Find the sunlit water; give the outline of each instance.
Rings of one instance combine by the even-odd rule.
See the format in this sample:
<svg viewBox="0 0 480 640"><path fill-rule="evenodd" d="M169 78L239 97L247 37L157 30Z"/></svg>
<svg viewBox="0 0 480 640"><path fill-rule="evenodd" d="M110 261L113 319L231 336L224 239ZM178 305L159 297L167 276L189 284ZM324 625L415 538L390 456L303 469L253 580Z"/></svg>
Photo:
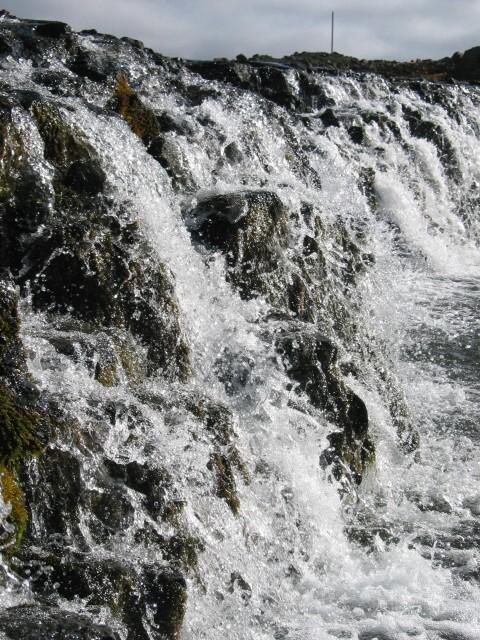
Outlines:
<svg viewBox="0 0 480 640"><path fill-rule="evenodd" d="M269 114L260 98L234 91L189 107L166 87L160 74L135 64L129 70L150 106L187 120L191 136L172 136L171 144L181 151L186 173L196 187L185 197L174 193L167 175L118 117L95 114L85 101L57 98L67 120L81 129L100 154L108 175L108 188L115 199L126 202L144 226L159 255L174 274L184 327L193 351L194 372L191 386L227 404L234 412L240 449L253 479L249 486L238 483L242 508L238 517L204 489L203 476L209 453L205 442L188 446L188 423L171 426L160 411L145 406L158 430L132 446L120 424L104 437L105 452L113 459L127 455L132 460L155 454L172 471L179 494L186 500L186 525L205 542L195 577L191 577L184 640L256 639L317 640L340 638L355 640L478 640L480 636L480 425L479 329L480 295L479 212L474 200L464 198L480 183L477 90L445 86L445 101L459 114L455 121L442 106L428 104L407 88L393 88L378 79L321 79L346 122L357 123L361 111L384 114L399 127L399 137L374 121L364 126L368 142L360 146L350 141L345 127L326 129L312 116L308 128L276 108ZM294 408L286 376L272 346L267 304L259 300L243 302L226 282L223 259L218 255L206 256L193 247L182 213L199 195L252 187L276 191L292 212L308 201L320 210L325 220L363 226L375 262L352 294L366 336L384 346L405 392L421 444L416 455L402 452L373 369L366 364L351 386L367 403L378 458L354 497L343 499L318 462L332 428L317 409L306 413ZM79 419L86 415L88 400L107 397L137 400L142 395L125 384L108 390L99 385L83 366L57 354L43 337L49 329L43 316L32 313L24 303L24 340L32 349L31 370L39 384L64 400ZM401 105L417 109L441 127L454 152L455 175L450 174L431 141L411 137ZM226 348L247 355L254 364L252 383L230 396L215 374L214 363ZM288 126L322 180L322 190L293 171L283 127ZM18 121L31 138L31 157L47 183L52 179L32 122L19 112ZM149 551L133 544L133 535L107 551L99 547L97 551L147 559ZM10 576L3 594L2 606L28 598L28 584L21 586ZM30 67L13 64L2 73L22 86L30 87ZM359 186L362 166L375 169L374 205ZM160 380L151 380L142 391L165 396L183 391ZM224 159L223 147L235 140L244 157L234 168ZM369 544L361 544L346 533L353 527L370 530ZM93 91L87 101L102 107L108 98ZM326 241L325 251L333 265L337 259ZM184 82L208 84L187 73ZM344 357L362 358L344 345ZM289 251L296 249L296 230Z"/></svg>

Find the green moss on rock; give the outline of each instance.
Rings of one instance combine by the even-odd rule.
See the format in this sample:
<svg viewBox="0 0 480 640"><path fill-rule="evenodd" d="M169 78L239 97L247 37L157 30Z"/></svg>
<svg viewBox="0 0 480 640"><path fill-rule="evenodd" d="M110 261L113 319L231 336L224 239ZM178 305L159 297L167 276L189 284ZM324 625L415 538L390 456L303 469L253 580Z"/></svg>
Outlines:
<svg viewBox="0 0 480 640"><path fill-rule="evenodd" d="M10 466L30 455L40 452L42 447L39 432L41 417L39 413L33 409L21 406L15 394L4 384L0 384L0 464Z"/></svg>
<svg viewBox="0 0 480 640"><path fill-rule="evenodd" d="M138 136L144 143L148 147L160 132L159 126L155 114L147 107L143 104L135 91L131 88L125 75L121 73L117 76L115 88L115 109L128 124L134 134Z"/></svg>
<svg viewBox="0 0 480 640"><path fill-rule="evenodd" d="M4 466L0 466L0 491L3 501L6 505L10 505L10 512L7 518L7 523L12 527L13 531L7 531L4 536L0 536L0 541L8 557L16 552L20 545L27 526L28 516L24 495L15 472Z"/></svg>
<svg viewBox="0 0 480 640"><path fill-rule="evenodd" d="M214 473L216 482L216 490L218 497L224 499L234 514L237 515L240 509L240 501L237 492L236 484L231 463L227 456L223 455L220 451L215 451L211 456L207 466Z"/></svg>

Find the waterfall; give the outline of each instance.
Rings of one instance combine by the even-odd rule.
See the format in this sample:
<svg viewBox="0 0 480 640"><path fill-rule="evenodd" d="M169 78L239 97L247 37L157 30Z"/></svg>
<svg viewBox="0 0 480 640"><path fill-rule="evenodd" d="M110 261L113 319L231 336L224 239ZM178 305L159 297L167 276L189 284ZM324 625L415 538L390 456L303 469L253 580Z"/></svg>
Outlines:
<svg viewBox="0 0 480 640"><path fill-rule="evenodd" d="M36 23L3 16L0 23L5 44L1 65L0 288L0 433L6 444L0 445L0 631L7 637L232 639L475 640L480 630L480 451L479 447L480 173L479 89L473 85L391 80L372 74L309 72L310 96L302 94L303 71L272 66L270 84L260 82L267 67L226 62L225 78L211 77L214 64L169 60L130 41L92 33L74 34L64 25L35 35Z"/></svg>

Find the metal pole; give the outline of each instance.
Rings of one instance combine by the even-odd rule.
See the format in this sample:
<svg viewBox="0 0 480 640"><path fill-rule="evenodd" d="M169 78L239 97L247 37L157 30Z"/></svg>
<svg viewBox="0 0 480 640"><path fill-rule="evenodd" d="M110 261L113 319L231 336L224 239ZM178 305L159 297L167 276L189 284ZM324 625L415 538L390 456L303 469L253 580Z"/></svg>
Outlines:
<svg viewBox="0 0 480 640"><path fill-rule="evenodd" d="M331 19L331 52L333 55L334 47L334 13L332 10Z"/></svg>

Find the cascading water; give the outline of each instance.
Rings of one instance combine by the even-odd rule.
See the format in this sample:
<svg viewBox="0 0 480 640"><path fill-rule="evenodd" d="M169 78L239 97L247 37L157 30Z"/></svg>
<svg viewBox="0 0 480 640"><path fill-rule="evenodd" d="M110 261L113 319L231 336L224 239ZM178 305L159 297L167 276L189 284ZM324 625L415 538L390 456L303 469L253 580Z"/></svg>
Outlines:
<svg viewBox="0 0 480 640"><path fill-rule="evenodd" d="M10 128L24 144L20 161L29 164L50 211L65 208L71 189L81 189L64 166L68 136L77 134L106 177L102 186L106 215L136 228L152 249L138 270L120 276L135 300L153 260L162 263L175 291L158 313L178 313L179 325L166 322L173 339L157 357L149 332L136 322L145 309L140 305L118 325L85 321L74 300L63 308L41 302L53 286L48 265L71 248L56 247L35 277L27 277L35 252L10 274L21 291L21 338L27 350L29 371L40 390L75 422L68 430L58 428L44 455L26 462L20 475L29 501L28 552L19 551L17 564L5 546L1 606L4 611L37 600L108 626L122 638L178 637L178 624L163 627L150 600L144 607L141 632L132 610L116 615L123 605L86 586L76 591L75 582L98 580L84 558L100 567L100 580L131 592L110 568L117 562L141 577L137 590L147 589L149 567L179 568L187 581L187 600L181 638L236 639L471 640L480 638L479 542L480 538L479 372L480 246L478 191L480 181L479 90L471 86L389 82L377 77L311 75L324 104L299 113L279 106L259 94L203 78L188 68L110 38L91 34L75 37L90 70L83 74L60 52L50 53L43 67L12 50L2 61L1 80L12 103ZM325 407L290 359L300 341L319 332L338 352L339 393L365 402L376 459L357 464L356 452L325 458L342 418L342 403ZM259 217L242 230L256 249L242 272L248 245L219 247L217 237L202 222L222 196L229 225L248 218L250 210L280 211L274 228ZM156 155L144 129L152 112L163 122L161 149ZM65 501L42 508L42 483L58 484ZM153 355L163 361L153 375L131 364ZM49 554L75 566L69 585ZM12 507L4 489L0 512L7 534ZM59 471L70 464L81 501L74 502L70 480ZM292 97L299 91L294 70L283 71ZM46 224L21 231L35 239L49 232ZM51 582L39 576L38 564L53 567ZM15 154L4 135L4 166ZM325 105L335 108L335 121L326 124ZM150 485L164 482L162 492L150 499ZM183 341L189 346L189 363L181 364ZM170 355L175 366L185 374L169 374ZM112 350L115 372L104 360ZM91 232L82 226L78 244ZM91 199L81 213L99 204ZM101 255L92 270L104 268ZM20 22L3 17L6 26Z"/></svg>

